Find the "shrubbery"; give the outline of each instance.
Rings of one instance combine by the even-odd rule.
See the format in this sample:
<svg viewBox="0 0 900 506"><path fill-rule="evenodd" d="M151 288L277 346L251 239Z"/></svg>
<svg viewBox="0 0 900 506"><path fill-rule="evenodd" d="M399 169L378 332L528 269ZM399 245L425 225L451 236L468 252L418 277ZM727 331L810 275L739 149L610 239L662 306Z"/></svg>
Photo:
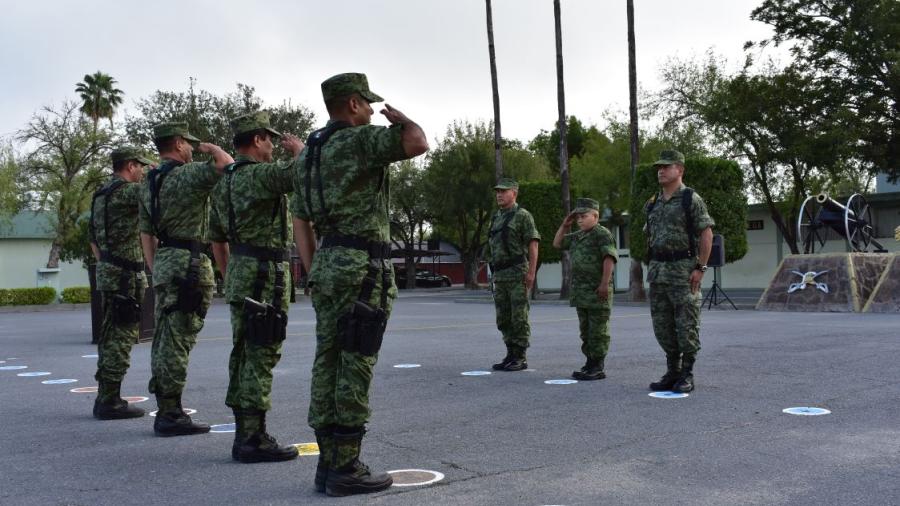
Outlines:
<svg viewBox="0 0 900 506"><path fill-rule="evenodd" d="M63 289L61 295L63 303L89 303L91 300L90 287L86 286L77 286Z"/></svg>
<svg viewBox="0 0 900 506"><path fill-rule="evenodd" d="M38 288L24 288L0 289L0 306L31 305L44 305L49 304L55 300L56 296L56 290L51 287L40 287Z"/></svg>

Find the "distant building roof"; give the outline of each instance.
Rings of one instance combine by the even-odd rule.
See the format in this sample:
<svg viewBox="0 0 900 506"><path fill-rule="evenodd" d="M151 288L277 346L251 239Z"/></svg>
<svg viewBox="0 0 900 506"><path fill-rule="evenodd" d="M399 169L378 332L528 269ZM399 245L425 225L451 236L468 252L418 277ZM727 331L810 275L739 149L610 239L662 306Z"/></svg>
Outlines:
<svg viewBox="0 0 900 506"><path fill-rule="evenodd" d="M51 214L45 211L23 211L8 219L0 218L0 239L53 239L54 235L52 231L51 220Z"/></svg>

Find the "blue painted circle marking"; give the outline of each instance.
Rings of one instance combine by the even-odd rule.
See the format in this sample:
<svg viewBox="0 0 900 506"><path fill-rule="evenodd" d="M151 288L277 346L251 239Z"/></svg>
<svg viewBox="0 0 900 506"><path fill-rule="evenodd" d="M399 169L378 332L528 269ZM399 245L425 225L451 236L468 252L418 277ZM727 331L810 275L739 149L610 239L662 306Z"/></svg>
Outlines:
<svg viewBox="0 0 900 506"><path fill-rule="evenodd" d="M0 366L0 370L16 370L27 369L27 366Z"/></svg>
<svg viewBox="0 0 900 506"><path fill-rule="evenodd" d="M82 358L99 358L99 355L97 354L85 354L87 355L82 355Z"/></svg>
<svg viewBox="0 0 900 506"><path fill-rule="evenodd" d="M74 383L78 381L77 379L54 379L52 380L48 380L42 381L42 384L53 385L57 384L61 384Z"/></svg>
<svg viewBox="0 0 900 506"><path fill-rule="evenodd" d="M783 413L795 415L808 416L826 415L831 413L831 411L823 408L811 407L791 407L783 410Z"/></svg>
<svg viewBox="0 0 900 506"><path fill-rule="evenodd" d="M41 371L43 372L30 372L18 373L17 376L24 377L30 377L45 376L50 375L53 373L49 372Z"/></svg>
<svg viewBox="0 0 900 506"><path fill-rule="evenodd" d="M548 380L544 381L545 384L554 385L565 385L574 384L578 383L578 381L573 379L550 379L552 380Z"/></svg>
<svg viewBox="0 0 900 506"><path fill-rule="evenodd" d="M672 399L685 398L690 396L686 393L673 392L669 391L662 391L660 392L653 392L647 395L651 396L650 397L666 399Z"/></svg>
<svg viewBox="0 0 900 506"><path fill-rule="evenodd" d="M480 376L489 375L492 373L489 371L465 371L467 372L462 372L461 375L466 376Z"/></svg>
<svg viewBox="0 0 900 506"><path fill-rule="evenodd" d="M212 425L210 428L210 432L215 433L234 433L236 430L236 423L229 423L227 424L222 424Z"/></svg>
<svg viewBox="0 0 900 506"><path fill-rule="evenodd" d="M409 368L418 368L422 366L419 364L405 363L401 363L403 364L397 364L392 367L397 368L402 368L400 369Z"/></svg>

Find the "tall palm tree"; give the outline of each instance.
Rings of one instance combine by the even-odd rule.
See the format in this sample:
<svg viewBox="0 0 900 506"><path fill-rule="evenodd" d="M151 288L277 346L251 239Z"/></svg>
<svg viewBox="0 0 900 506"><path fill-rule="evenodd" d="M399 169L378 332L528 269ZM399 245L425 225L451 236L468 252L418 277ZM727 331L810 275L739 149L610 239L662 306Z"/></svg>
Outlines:
<svg viewBox="0 0 900 506"><path fill-rule="evenodd" d="M634 11L633 0L627 0L626 4L627 14L627 29L629 68L630 122L630 143L631 165L631 193L633 199L635 174L639 158L638 150L639 142L638 117L637 108L635 39L634 26ZM641 262L635 261L632 254L629 285L629 294L632 301L646 301L646 295L643 284L643 271Z"/></svg>
<svg viewBox="0 0 900 506"><path fill-rule="evenodd" d="M495 160L495 181L499 181L503 174L501 146L501 134L500 111L497 73L494 41L493 32L492 13L491 0L485 0L486 7L487 30L492 89L492 94L494 117L494 138Z"/></svg>
<svg viewBox="0 0 900 506"><path fill-rule="evenodd" d="M115 88L116 80L107 74L98 71L93 74L86 74L83 81L76 84L75 90L83 100L83 104L80 110L93 121L95 132L100 118L108 118L112 129L113 123L113 116L117 108L123 101L124 92L120 89Z"/></svg>
<svg viewBox="0 0 900 506"><path fill-rule="evenodd" d="M561 24L560 1L554 0L553 5L554 9L556 54L557 85L558 105L559 154L560 160L560 174L563 214L568 215L571 209L569 182L567 137L567 127L565 109ZM569 255L564 253L561 260L562 274L562 281L560 298L568 298L571 279L571 267Z"/></svg>

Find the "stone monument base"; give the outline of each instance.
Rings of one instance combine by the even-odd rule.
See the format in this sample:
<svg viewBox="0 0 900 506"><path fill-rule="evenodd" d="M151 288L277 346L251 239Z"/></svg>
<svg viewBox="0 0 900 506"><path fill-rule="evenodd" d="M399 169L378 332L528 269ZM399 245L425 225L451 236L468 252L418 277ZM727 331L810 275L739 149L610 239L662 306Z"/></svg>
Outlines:
<svg viewBox="0 0 900 506"><path fill-rule="evenodd" d="M900 313L900 254L895 253L884 270L872 293L864 307L863 312Z"/></svg>

